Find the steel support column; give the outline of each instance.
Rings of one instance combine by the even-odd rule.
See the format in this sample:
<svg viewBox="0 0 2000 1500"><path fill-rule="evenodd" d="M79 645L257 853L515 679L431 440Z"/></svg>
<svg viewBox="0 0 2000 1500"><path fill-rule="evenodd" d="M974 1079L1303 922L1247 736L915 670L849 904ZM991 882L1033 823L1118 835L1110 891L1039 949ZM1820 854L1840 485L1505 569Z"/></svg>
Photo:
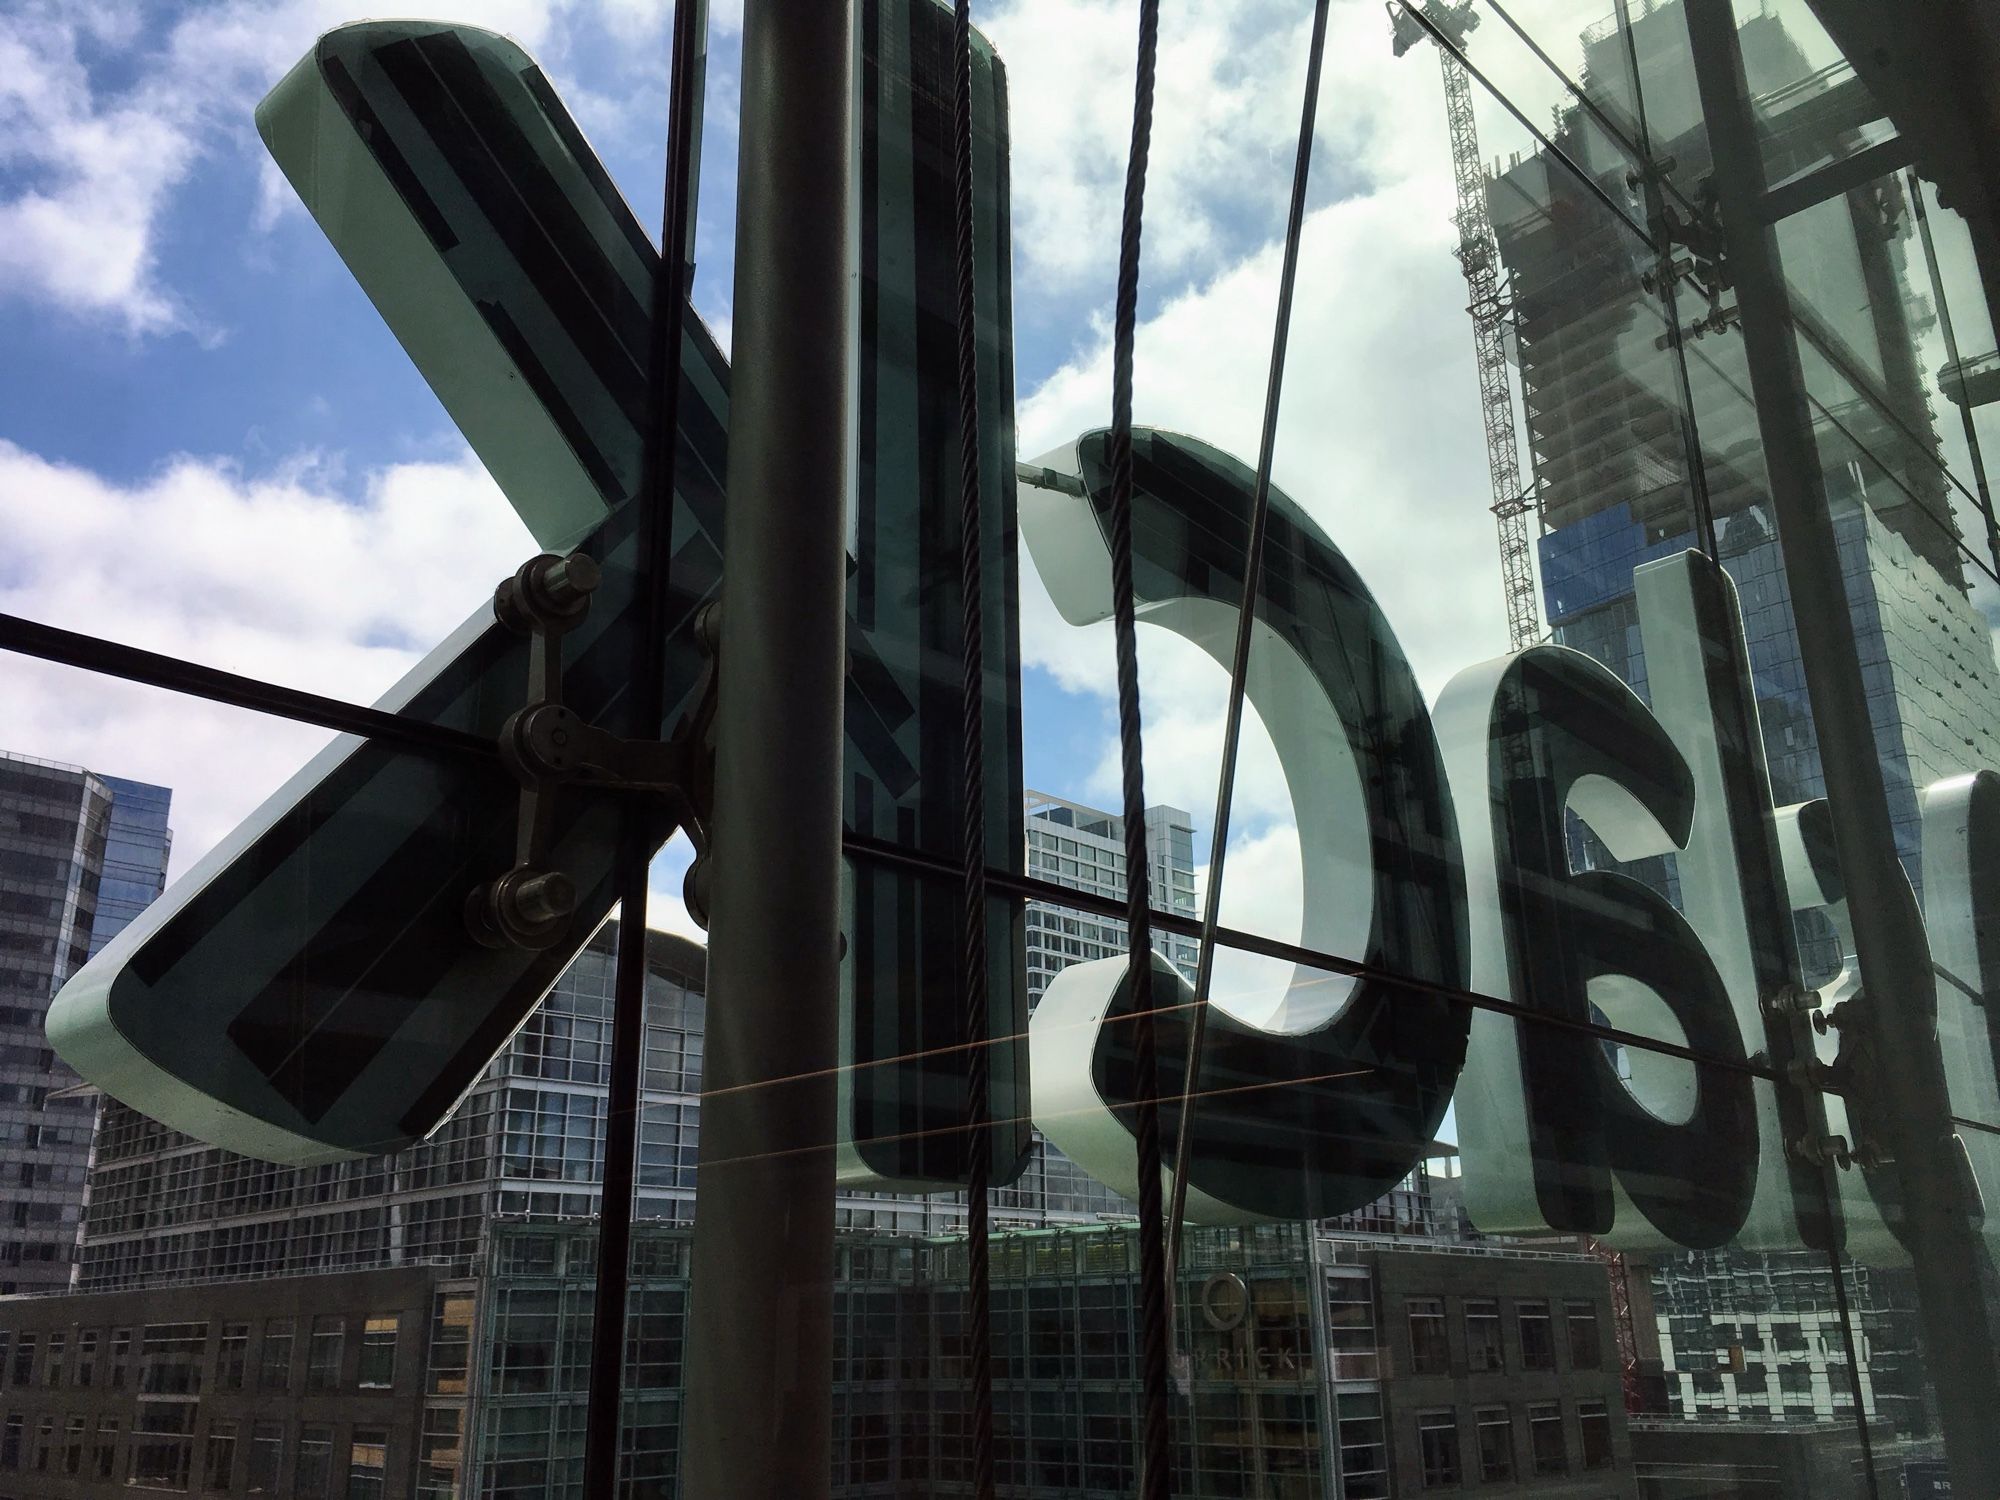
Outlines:
<svg viewBox="0 0 2000 1500"><path fill-rule="evenodd" d="M1865 994L1863 1024L1878 1073L1865 1099L1889 1155L1904 1204L1903 1236L1914 1262L1927 1364L1945 1430L1954 1492L1982 1496L2000 1495L2000 1443L1993 1428L2000 1390L1981 1293L1982 1250L1972 1222L1934 1030L1935 986L1927 939L1895 843L1773 226L1759 210L1765 199L1765 174L1730 0L1688 0L1686 7L1696 78L1714 152L1714 177L1781 547Z"/></svg>
<svg viewBox="0 0 2000 1500"><path fill-rule="evenodd" d="M731 406L716 738L718 771L712 829L707 1027L681 1482L685 1496L811 1497L829 1492L832 1274L845 597L844 496L846 492L851 6L843 0L798 5L749 0L744 13Z"/></svg>

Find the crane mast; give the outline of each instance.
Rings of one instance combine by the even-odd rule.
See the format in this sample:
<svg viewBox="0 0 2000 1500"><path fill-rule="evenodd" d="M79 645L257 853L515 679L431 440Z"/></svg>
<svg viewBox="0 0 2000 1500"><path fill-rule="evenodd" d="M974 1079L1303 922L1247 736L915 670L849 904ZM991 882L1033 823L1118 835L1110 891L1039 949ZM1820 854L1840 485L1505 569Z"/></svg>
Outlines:
<svg viewBox="0 0 2000 1500"><path fill-rule="evenodd" d="M1462 61L1451 48L1439 46L1456 189L1457 252L1468 289L1494 517L1496 521L1510 648L1518 650L1539 640L1540 630L1530 522L1536 504L1523 484L1505 347L1509 309L1501 294L1498 246L1487 209L1485 177L1478 144L1471 79ZM1478 22L1469 0L1429 0L1423 15L1459 45ZM1407 8L1390 5L1398 56L1429 34Z"/></svg>
<svg viewBox="0 0 2000 1500"><path fill-rule="evenodd" d="M1537 590L1531 552L1530 518L1535 507L1523 487L1504 341L1507 310L1500 294L1498 248L1487 212L1483 171L1479 157L1470 78L1462 63L1448 50L1439 48L1457 188L1458 256L1466 279L1475 344L1481 404L1511 649L1532 645L1540 636Z"/></svg>

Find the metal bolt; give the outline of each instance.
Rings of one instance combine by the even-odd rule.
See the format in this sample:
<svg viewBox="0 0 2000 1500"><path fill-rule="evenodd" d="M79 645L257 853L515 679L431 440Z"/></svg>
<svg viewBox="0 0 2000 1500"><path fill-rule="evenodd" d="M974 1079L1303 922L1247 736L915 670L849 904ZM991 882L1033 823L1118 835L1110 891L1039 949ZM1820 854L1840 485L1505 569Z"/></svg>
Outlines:
<svg viewBox="0 0 2000 1500"><path fill-rule="evenodd" d="M532 558L495 589L495 617L519 634L532 634L538 628L555 631L566 630L584 618L591 594L601 585L601 571L595 560L580 551L566 557L545 553Z"/></svg>
<svg viewBox="0 0 2000 1500"><path fill-rule="evenodd" d="M561 938L576 907L576 891L571 878L559 871L544 872L518 867L498 879L478 887L468 895L465 911L467 925L474 938L484 946L499 949L514 947L539 949L551 946Z"/></svg>
<svg viewBox="0 0 2000 1500"><path fill-rule="evenodd" d="M511 914L534 926L565 920L575 911L576 894L573 882L561 872L547 872L506 884L503 888L507 894L503 899L511 899Z"/></svg>
<svg viewBox="0 0 2000 1500"><path fill-rule="evenodd" d="M539 586L545 598L560 610L583 603L601 584L601 571L596 561L583 552L577 552L561 558L550 558L540 570Z"/></svg>

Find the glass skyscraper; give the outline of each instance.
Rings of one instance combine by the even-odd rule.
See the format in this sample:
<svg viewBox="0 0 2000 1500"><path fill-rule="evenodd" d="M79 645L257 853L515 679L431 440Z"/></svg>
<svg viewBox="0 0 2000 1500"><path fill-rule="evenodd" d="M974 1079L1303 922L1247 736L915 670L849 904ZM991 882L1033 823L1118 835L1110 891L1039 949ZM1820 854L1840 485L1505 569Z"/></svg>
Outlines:
<svg viewBox="0 0 2000 1500"><path fill-rule="evenodd" d="M0 1293L67 1288L73 1280L98 1095L53 1055L43 1034L47 1005L57 989L90 956L102 949L164 886L171 844L170 790L0 751L0 1039L0 1173Z"/></svg>

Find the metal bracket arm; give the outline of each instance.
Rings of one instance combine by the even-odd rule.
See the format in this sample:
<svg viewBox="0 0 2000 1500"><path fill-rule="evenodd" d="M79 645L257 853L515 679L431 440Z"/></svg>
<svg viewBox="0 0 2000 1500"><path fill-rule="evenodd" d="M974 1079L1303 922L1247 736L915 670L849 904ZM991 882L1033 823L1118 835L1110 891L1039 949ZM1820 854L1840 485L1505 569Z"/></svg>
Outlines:
<svg viewBox="0 0 2000 1500"><path fill-rule="evenodd" d="M694 712L671 740L622 738L587 722L562 702L562 636L584 620L601 577L596 563L582 552L565 557L546 553L530 560L495 589L494 614L503 625L531 639L526 704L506 719L498 737L501 758L520 785L513 868L469 892L464 913L474 938L490 947L548 948L562 937L575 910L576 888L566 872L547 868L554 808L560 789L570 784L664 798L698 850L686 887L689 908L705 926L705 858L713 785L714 647L717 625L713 604L697 616L696 633L711 655Z"/></svg>

